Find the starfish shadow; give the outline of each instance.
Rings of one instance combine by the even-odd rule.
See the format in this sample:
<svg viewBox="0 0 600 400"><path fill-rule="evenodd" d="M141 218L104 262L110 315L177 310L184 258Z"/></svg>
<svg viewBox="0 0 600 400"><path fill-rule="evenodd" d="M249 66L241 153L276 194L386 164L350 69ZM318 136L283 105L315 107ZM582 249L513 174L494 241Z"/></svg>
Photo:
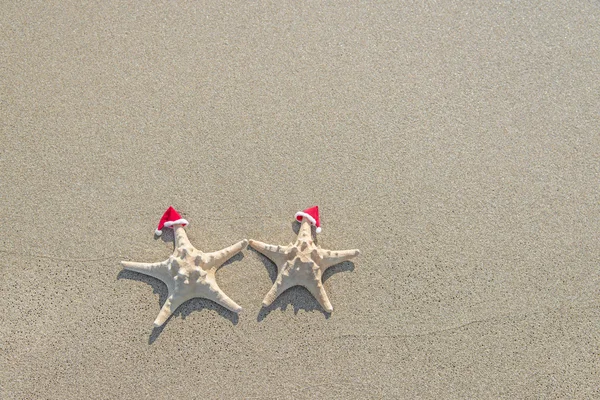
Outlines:
<svg viewBox="0 0 600 400"><path fill-rule="evenodd" d="M293 306L294 314L297 314L301 310L308 312L317 311L321 312L327 320L331 317L331 313L326 312L314 298L307 289L301 286L294 286L285 291L269 306L262 306L257 317L257 322L261 322L263 320L274 310L279 309L283 312L287 310L288 305Z"/></svg>
<svg viewBox="0 0 600 400"><path fill-rule="evenodd" d="M350 261L346 261L341 263L340 263L329 268L323 273L322 277L322 281L325 282L334 274L338 272L353 272L355 268L354 263Z"/></svg>
<svg viewBox="0 0 600 400"><path fill-rule="evenodd" d="M278 309L285 311L288 305L293 305L294 309L294 314L298 314L299 310L310 311L318 310L324 315L327 320L332 314L325 311L318 302L308 290L301 286L295 286L283 292L271 305L262 307L257 317L257 321L259 322L266 318L273 310ZM322 277L323 283L327 280L334 274L338 272L354 271L354 263L347 261L330 268L326 270ZM255 249L248 247L248 250L257 253L261 261L267 270L271 281L275 282L277 275L277 268L275 264Z"/></svg>
<svg viewBox="0 0 600 400"><path fill-rule="evenodd" d="M195 311L200 311L204 309L215 311L224 318L229 320L234 325L238 324L239 318L237 314L210 300L202 298L194 298L187 301L179 307L169 317L161 327L154 327L149 338L149 344L153 344L158 338L170 320L175 316L184 319ZM122 269L117 276L117 280L126 279L133 280L146 283L152 287L153 293L159 295L159 305L161 308L166 301L168 296L168 292L166 284L158 279L136 272ZM236 261L241 261L244 257L242 253L238 253L232 257L219 267L218 270ZM172 231L168 230L161 237L164 242L174 242L174 237Z"/></svg>
<svg viewBox="0 0 600 400"><path fill-rule="evenodd" d="M159 236L155 234L153 239L157 240L159 239L165 242L170 242L174 244L175 240L174 233L172 229L163 229L161 235Z"/></svg>

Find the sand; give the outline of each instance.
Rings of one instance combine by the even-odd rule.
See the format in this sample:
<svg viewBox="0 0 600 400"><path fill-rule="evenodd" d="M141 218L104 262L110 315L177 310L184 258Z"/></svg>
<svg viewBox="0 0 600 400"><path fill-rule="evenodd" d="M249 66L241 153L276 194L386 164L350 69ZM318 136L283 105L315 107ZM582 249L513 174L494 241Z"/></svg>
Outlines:
<svg viewBox="0 0 600 400"><path fill-rule="evenodd" d="M0 397L4 399L165 398L189 399L308 398L586 398L600 396L600 7L596 1L551 1L525 2L469 1L365 2L114 2L3 2L0 6L0 203L0 309ZM274 265L250 248L222 268L216 278L225 292L246 309L239 317L207 300L193 300L183 305L161 330L151 326L166 296L166 287L157 280L122 270L119 260L160 261L173 251L169 236L156 240L152 234L164 209L173 204L191 224L187 230L193 245L208 252L247 238L285 245L294 239L293 213L318 203L323 229L317 240L326 249L362 249L362 256L327 273L325 285L335 311L328 316L304 288L291 289L266 310L260 305L274 278Z"/></svg>

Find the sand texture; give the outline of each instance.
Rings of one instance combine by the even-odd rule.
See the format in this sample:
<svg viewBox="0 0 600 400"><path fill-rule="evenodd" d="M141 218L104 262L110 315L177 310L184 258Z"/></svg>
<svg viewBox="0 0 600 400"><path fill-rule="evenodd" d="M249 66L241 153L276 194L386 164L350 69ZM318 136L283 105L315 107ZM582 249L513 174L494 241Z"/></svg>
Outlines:
<svg viewBox="0 0 600 400"><path fill-rule="evenodd" d="M32 1L2 1L0 5L0 399L305 399L600 398L600 4L596 1L536 1L202 2ZM327 249L361 249L361 256L329 269L322 280L334 310L329 316L305 288L291 288L264 309L261 304L276 277L276 266L257 251L247 247L215 274L220 288L245 310L240 316L206 299L185 302L160 329L152 325L168 293L161 281L121 268L120 260L162 262L173 252L172 231L153 238L159 218L171 204L191 223L186 229L190 242L207 253L246 239L284 245L296 240L295 212L319 204L322 228L317 244Z"/></svg>

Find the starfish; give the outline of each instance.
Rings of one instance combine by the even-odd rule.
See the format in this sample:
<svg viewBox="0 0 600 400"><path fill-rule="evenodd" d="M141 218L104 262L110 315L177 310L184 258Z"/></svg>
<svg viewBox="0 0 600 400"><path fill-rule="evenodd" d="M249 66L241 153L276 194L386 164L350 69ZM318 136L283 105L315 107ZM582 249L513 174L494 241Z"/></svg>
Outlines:
<svg viewBox="0 0 600 400"><path fill-rule="evenodd" d="M296 242L287 246L276 246L253 240L249 241L250 246L269 258L277 265L278 275L273 286L263 300L263 306L269 306L281 293L294 286L304 286L318 301L326 312L332 312L333 308L322 283L322 274L330 267L339 263L352 259L360 254L359 249L339 251L332 251L323 249L315 245L312 239L310 220L303 216Z"/></svg>
<svg viewBox="0 0 600 400"><path fill-rule="evenodd" d="M148 275L163 281L168 287L168 297L154 322L155 327L163 325L176 309L186 301L196 297L205 298L213 301L236 313L242 312L242 308L224 293L217 284L215 278L215 273L222 264L247 246L248 240L243 240L218 252L204 253L196 249L190 242L182 225L178 224L172 226L175 238L175 251L167 260L156 263L121 262L125 269Z"/></svg>

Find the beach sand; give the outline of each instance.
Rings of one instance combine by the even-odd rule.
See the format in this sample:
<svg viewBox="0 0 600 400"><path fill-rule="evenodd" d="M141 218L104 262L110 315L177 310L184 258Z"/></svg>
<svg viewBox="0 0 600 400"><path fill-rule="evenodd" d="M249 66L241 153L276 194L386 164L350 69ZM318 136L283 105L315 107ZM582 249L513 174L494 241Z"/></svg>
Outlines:
<svg viewBox="0 0 600 400"><path fill-rule="evenodd" d="M182 399L345 398L588 398L600 395L600 7L596 1L552 1L524 2L270 2L159 2L3 2L0 6L1 57L0 92L0 257L0 395L1 399L172 398ZM325 286L335 310L329 316L304 288L292 288L266 309L260 305L274 278L275 266L257 252L247 248L217 273L218 285L245 310L239 317L210 301L196 299L183 304L161 330L151 326L167 294L159 280L123 270L119 261L162 261L172 252L172 236L152 237L161 214L171 204L190 222L187 232L196 248L212 252L245 238L283 245L295 239L293 213L317 203L321 210L320 246L331 249L361 249L362 255L327 272Z"/></svg>

